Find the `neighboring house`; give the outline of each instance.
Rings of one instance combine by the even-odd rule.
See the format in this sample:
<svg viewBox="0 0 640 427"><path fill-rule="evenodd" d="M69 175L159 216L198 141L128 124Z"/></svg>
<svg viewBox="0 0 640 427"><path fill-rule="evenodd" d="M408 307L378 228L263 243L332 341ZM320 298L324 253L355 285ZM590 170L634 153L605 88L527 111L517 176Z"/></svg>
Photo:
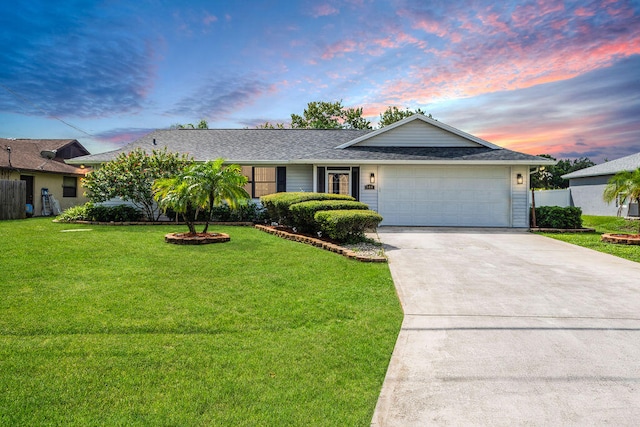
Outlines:
<svg viewBox="0 0 640 427"><path fill-rule="evenodd" d="M42 214L42 189L45 188L59 203L61 210L77 205L83 204L87 201L80 184L80 178L85 175L85 168L64 163L66 159L90 154L77 140L69 139L0 139L0 179L7 180L21 180L26 181L27 192L25 202L33 207L33 213L36 217Z"/></svg>
<svg viewBox="0 0 640 427"><path fill-rule="evenodd" d="M576 171L562 176L565 179L569 179L569 188L571 193L572 205L582 208L583 214L591 215L614 216L619 213L623 216L638 216L638 207L636 203L632 203L627 206L621 206L619 201L608 204L603 201L603 192L610 178L620 171L632 171L640 167L640 152L632 155L621 158Z"/></svg>
<svg viewBox="0 0 640 427"><path fill-rule="evenodd" d="M384 217L383 225L446 226L529 227L528 195L530 167L556 163L551 160L507 150L422 115L414 115L378 130L283 129L258 129L158 130L116 151L71 159L67 163L96 165L113 159L119 154L140 147L147 151L166 147L170 151L190 154L197 162L223 157L228 163L240 164L249 180L247 189L253 198L276 192L322 192L348 194L365 203Z"/></svg>

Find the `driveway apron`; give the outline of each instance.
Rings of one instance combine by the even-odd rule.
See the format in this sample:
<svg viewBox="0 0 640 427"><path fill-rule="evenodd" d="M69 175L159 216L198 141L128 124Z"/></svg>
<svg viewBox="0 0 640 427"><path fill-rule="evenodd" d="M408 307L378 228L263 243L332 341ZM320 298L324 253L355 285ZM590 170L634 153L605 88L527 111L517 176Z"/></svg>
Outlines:
<svg viewBox="0 0 640 427"><path fill-rule="evenodd" d="M373 426L488 425L638 425L640 421L640 264L519 230L382 227L378 233L389 259L389 265L405 316L372 421Z"/></svg>

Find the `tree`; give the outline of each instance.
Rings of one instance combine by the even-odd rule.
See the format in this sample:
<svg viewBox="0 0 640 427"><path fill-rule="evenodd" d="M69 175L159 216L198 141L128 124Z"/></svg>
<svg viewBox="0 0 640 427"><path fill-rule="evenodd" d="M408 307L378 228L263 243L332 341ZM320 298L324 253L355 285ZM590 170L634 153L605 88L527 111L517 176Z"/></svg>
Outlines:
<svg viewBox="0 0 640 427"><path fill-rule="evenodd" d="M629 201L635 201L640 207L640 168L633 171L622 171L613 176L608 182L603 193L603 200L608 203L610 203L615 200L618 200L621 206ZM640 234L640 221L638 221L638 234ZM618 210L618 216L621 212L621 209Z"/></svg>
<svg viewBox="0 0 640 427"><path fill-rule="evenodd" d="M200 212L204 213L205 221L204 234L208 230L210 214L214 206L218 206L224 203L233 208L250 199L249 194L243 188L247 181L239 165L224 166L224 160L220 158L215 160L192 165L176 176L157 180L153 186L154 198L164 210L171 209L183 216L191 234L196 234L195 222Z"/></svg>
<svg viewBox="0 0 640 427"><path fill-rule="evenodd" d="M104 164L99 168L88 173L82 181L83 186L87 189L86 195L93 202L103 202L118 197L126 201L132 202L137 208L141 210L148 220L157 221L160 215L160 211L154 202L152 187L153 183L156 179L169 177L175 175L191 162L187 156L169 152L165 150L153 150L150 155L140 148L136 149L128 153L121 153L113 160Z"/></svg>
<svg viewBox="0 0 640 427"><path fill-rule="evenodd" d="M199 123L195 125L191 123L183 124L175 124L170 127L170 129L209 129L207 120L203 119L201 119Z"/></svg>
<svg viewBox="0 0 640 427"><path fill-rule="evenodd" d="M304 111L302 116L295 114L291 114L291 128L314 129L372 129L371 125L369 121L362 117L363 108L347 108L342 105L342 101L335 102L315 101L308 103L307 107Z"/></svg>
<svg viewBox="0 0 640 427"><path fill-rule="evenodd" d="M531 187L541 189L561 189L569 187L569 181L560 177L566 174L595 165L595 163L586 157L582 157L574 160L569 159L563 160L559 160L556 165L548 166L540 169L531 175ZM555 158L547 154L542 154L538 156L553 160L557 160Z"/></svg>
<svg viewBox="0 0 640 427"><path fill-rule="evenodd" d="M285 129L285 127L283 123L275 123L273 124L268 121L267 121L263 124L258 125L257 124L256 129Z"/></svg>
<svg viewBox="0 0 640 427"><path fill-rule="evenodd" d="M384 112L380 114L379 128L381 128L411 116L415 114L421 114L426 116L431 119L435 120L431 114L426 114L423 110L419 108L413 111L408 109L402 110L395 106L389 106Z"/></svg>

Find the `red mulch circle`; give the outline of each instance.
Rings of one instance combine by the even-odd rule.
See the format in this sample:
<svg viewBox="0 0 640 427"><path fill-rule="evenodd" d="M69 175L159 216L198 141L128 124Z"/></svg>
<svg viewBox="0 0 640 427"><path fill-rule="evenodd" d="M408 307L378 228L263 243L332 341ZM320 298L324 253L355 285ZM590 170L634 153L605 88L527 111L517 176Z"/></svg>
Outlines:
<svg viewBox="0 0 640 427"><path fill-rule="evenodd" d="M230 241L230 236L223 233L170 233L165 235L165 242L174 244L185 245L199 245L217 243L221 243Z"/></svg>
<svg viewBox="0 0 640 427"><path fill-rule="evenodd" d="M609 243L621 244L634 245L640 245L640 234L618 234L609 233L601 235L601 241Z"/></svg>

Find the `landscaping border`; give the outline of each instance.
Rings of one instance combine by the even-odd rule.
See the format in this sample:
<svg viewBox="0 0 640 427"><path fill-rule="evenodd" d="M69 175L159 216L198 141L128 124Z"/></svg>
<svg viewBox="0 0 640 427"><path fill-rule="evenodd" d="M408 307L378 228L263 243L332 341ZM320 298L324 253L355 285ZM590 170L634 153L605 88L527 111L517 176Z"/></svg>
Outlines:
<svg viewBox="0 0 640 427"><path fill-rule="evenodd" d="M537 228L530 228L529 231L532 232L558 233L583 233L596 232L596 230L592 228L569 229L547 228L539 228L535 227Z"/></svg>
<svg viewBox="0 0 640 427"><path fill-rule="evenodd" d="M65 221L53 220L54 223L69 224L105 225L118 226L143 225L186 225L186 222L164 221L154 221L156 222L148 221L126 222L114 222L84 221L80 220L74 221ZM209 222L209 226L253 226L254 222ZM205 225L204 221L200 222L196 222L195 225Z"/></svg>
<svg viewBox="0 0 640 427"><path fill-rule="evenodd" d="M640 245L640 236L636 235L623 234L617 233L606 233L601 235L601 241L608 243L620 244L631 245Z"/></svg>
<svg viewBox="0 0 640 427"><path fill-rule="evenodd" d="M291 233L264 225L256 224L255 228L273 235L290 240L312 245L344 256L361 262L369 262L386 263L388 258L381 256L369 256L361 255L356 252L338 245L319 239L308 236Z"/></svg>

